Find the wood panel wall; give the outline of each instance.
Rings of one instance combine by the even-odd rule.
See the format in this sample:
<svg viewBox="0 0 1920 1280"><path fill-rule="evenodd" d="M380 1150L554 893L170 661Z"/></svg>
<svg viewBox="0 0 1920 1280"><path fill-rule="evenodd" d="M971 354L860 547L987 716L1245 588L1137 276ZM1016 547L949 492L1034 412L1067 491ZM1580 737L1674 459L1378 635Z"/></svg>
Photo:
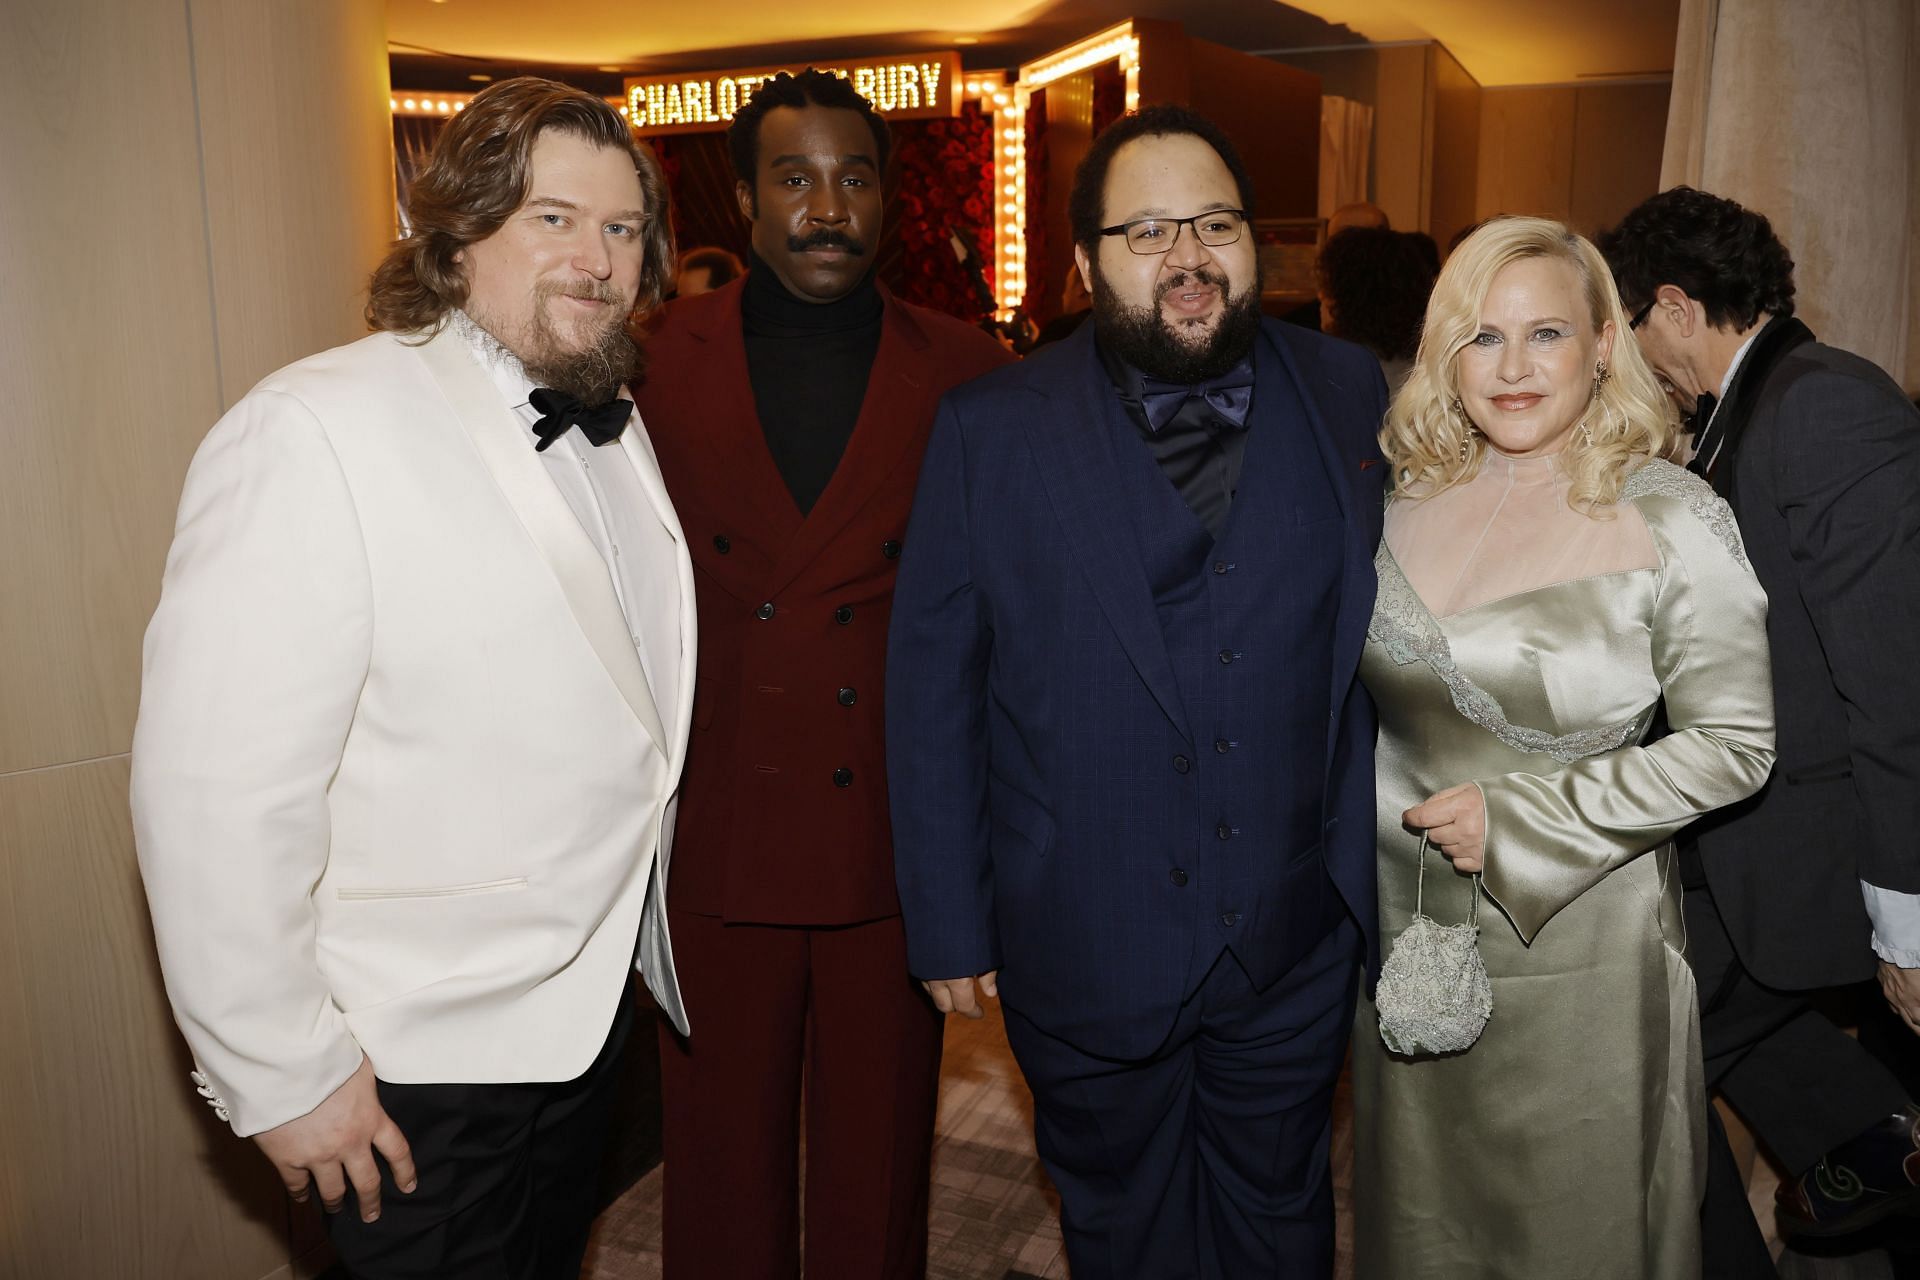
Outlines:
<svg viewBox="0 0 1920 1280"><path fill-rule="evenodd" d="M1482 91L1477 217L1504 213L1524 213L1557 218L1588 236L1614 224L1637 203L1658 191L1670 85L1664 81L1596 85L1495 88Z"/></svg>
<svg viewBox="0 0 1920 1280"><path fill-rule="evenodd" d="M1444 247L1456 231L1497 213L1527 213L1563 219L1586 235L1614 223L1635 204L1658 190L1670 86L1665 80L1573 85L1482 88L1444 46L1430 42L1276 53L1273 59L1320 74L1325 93L1354 99L1376 108L1369 187L1396 228L1426 230Z"/></svg>
<svg viewBox="0 0 1920 1280"><path fill-rule="evenodd" d="M384 13L381 0L177 0L68 0L0 9L0 376L10 407L0 426L7 464L0 478L0 812L0 1230L0 1276L236 1280L292 1274L298 1247L284 1196L266 1163L197 1099L162 990L132 847L126 795L142 632L156 598L181 480L194 447L223 409L277 364L360 334L358 290L392 229Z"/></svg>

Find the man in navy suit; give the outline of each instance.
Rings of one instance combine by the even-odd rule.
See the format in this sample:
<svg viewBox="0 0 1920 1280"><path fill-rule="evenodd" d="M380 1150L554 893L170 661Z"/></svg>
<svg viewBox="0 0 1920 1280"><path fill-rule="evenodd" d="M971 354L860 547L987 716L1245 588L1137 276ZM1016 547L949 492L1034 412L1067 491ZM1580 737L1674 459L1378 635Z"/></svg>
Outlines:
<svg viewBox="0 0 1920 1280"><path fill-rule="evenodd" d="M1093 322L1035 357L949 392L937 416L907 536L889 642L887 724L896 864L912 971L942 1010L980 1017L979 992L1002 999L1010 1043L1035 1096L1037 1145L1062 1198L1065 1239L1075 1279L1329 1275L1331 1270L1330 1107L1363 963L1375 958L1373 709L1354 675L1374 597L1383 472L1374 436L1387 400L1377 363L1362 349L1261 318L1249 179L1218 126L1183 108L1158 106L1122 119L1096 139L1077 175L1070 208L1076 262L1094 297Z"/></svg>

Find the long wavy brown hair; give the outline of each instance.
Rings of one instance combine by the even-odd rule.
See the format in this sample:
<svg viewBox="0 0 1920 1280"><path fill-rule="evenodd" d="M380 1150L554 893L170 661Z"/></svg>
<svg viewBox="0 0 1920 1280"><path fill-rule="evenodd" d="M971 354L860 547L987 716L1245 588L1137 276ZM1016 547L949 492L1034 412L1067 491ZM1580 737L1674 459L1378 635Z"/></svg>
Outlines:
<svg viewBox="0 0 1920 1280"><path fill-rule="evenodd" d="M533 146L540 135L552 129L601 146L625 149L632 157L646 212L643 267L636 311L658 304L674 274L675 250L667 209L667 189L656 158L613 107L583 90L542 78L521 77L490 85L449 121L407 196L408 234L394 243L372 275L365 315L371 329L402 332L431 328L466 302L469 287L455 254L495 233L527 199Z"/></svg>

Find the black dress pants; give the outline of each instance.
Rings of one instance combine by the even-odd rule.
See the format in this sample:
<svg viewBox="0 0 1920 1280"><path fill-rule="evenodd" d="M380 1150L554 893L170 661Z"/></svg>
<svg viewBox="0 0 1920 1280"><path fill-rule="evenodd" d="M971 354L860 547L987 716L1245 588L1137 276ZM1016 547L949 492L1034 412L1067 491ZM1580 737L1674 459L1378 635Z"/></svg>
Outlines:
<svg viewBox="0 0 1920 1280"><path fill-rule="evenodd" d="M384 1165L380 1219L362 1223L351 1190L341 1211L328 1215L328 1233L339 1259L353 1280L577 1280L597 1205L596 1194L619 1052L633 1021L632 996L624 990L614 1021L599 1055L580 1077L560 1083L378 1085L379 1101L409 1141L417 1171L417 1190L403 1196Z"/></svg>
<svg viewBox="0 0 1920 1280"><path fill-rule="evenodd" d="M1884 1065L1809 1003L1808 993L1779 991L1762 985L1740 964L1705 879L1683 862L1688 950L1699 992L1706 1087L1723 1095L1791 1177L1806 1172L1828 1152L1907 1104L1907 1093ZM1775 1274L1719 1119L1710 1111L1708 1179L1702 1212L1704 1273L1710 1280L1750 1280Z"/></svg>

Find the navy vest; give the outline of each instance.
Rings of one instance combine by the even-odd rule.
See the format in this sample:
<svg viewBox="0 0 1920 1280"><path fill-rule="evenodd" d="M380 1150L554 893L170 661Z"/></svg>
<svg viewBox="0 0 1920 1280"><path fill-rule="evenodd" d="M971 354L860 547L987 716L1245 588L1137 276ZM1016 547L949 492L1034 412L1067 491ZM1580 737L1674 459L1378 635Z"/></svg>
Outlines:
<svg viewBox="0 0 1920 1280"><path fill-rule="evenodd" d="M1199 801L1196 829L1176 858L1188 892L1195 894L1198 921L1188 989L1198 985L1221 952L1288 922L1299 925L1299 911L1271 898L1292 884L1283 871L1321 842L1333 635L1343 564L1344 523L1294 382L1263 335L1255 344L1256 383L1239 486L1219 539L1213 539L1156 463L1116 393L1109 412L1122 490L1194 740L1190 749L1170 728L1167 752L1185 758ZM1339 915L1334 893L1321 878L1328 908L1310 915L1328 927Z"/></svg>

